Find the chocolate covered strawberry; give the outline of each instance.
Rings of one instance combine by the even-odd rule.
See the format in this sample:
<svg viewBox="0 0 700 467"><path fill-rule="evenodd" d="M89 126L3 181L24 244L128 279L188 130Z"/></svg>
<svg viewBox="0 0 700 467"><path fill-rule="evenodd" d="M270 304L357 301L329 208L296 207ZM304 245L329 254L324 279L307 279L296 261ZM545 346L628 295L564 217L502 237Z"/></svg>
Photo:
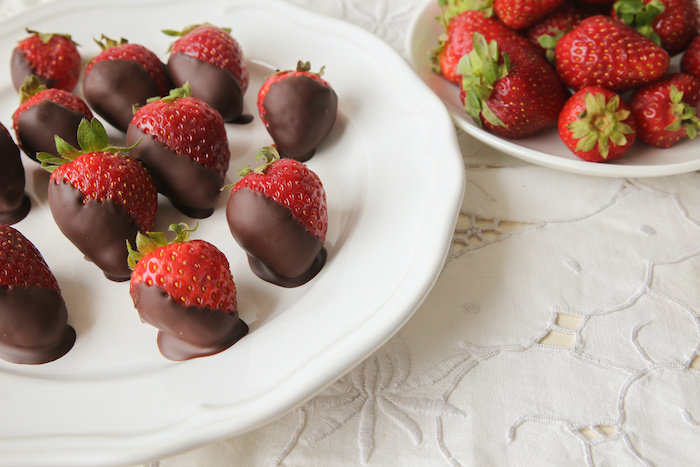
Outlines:
<svg viewBox="0 0 700 467"><path fill-rule="evenodd" d="M700 119L697 112L700 107L700 80L690 75L682 73L674 73L659 81L636 90L630 99L630 105L638 127L638 135L641 140L652 146L660 148L669 148L685 138L694 139L700 129Z"/></svg>
<svg viewBox="0 0 700 467"><path fill-rule="evenodd" d="M149 98L168 95L170 87L165 66L155 53L141 45L130 43L125 39L116 41L103 35L101 41L96 41L103 50L89 62L83 76L83 90L86 100L93 110L118 130L125 132L133 116L133 105L144 105Z"/></svg>
<svg viewBox="0 0 700 467"><path fill-rule="evenodd" d="M129 155L139 160L150 170L156 181L157 188L183 213L194 218L204 218L212 214L229 166L230 154L225 125L219 113L205 102L191 96L190 86L186 84L183 88L174 89L167 98L152 100L137 110L128 128L126 138L127 146L141 141Z"/></svg>
<svg viewBox="0 0 700 467"><path fill-rule="evenodd" d="M68 312L57 281L39 250L21 232L7 225L0 225L0 358L13 363L26 364L42 364L58 359L67 353L72 347L76 338L75 330L67 324Z"/></svg>
<svg viewBox="0 0 700 467"><path fill-rule="evenodd" d="M20 89L20 104L13 114L13 128L16 135L19 147L32 159L36 161L38 152L46 152L58 156L55 141L55 136L61 137L72 145L77 145L77 129L82 119L92 119L93 115L87 104L78 96L62 89L47 89L36 76L29 76Z"/></svg>
<svg viewBox="0 0 700 467"><path fill-rule="evenodd" d="M279 71L267 78L259 91L257 99L258 110L261 118L282 157L288 157L303 162L312 157L317 147L327 137L334 125L337 115L337 95L328 82L322 78L323 68L318 72L312 72L310 63L299 61L296 70Z"/></svg>
<svg viewBox="0 0 700 467"><path fill-rule="evenodd" d="M169 229L176 233L176 238L168 242L165 233L138 234L136 240L136 251L129 246L129 264L133 269L130 285L130 292L134 305L143 321L159 329L157 341L161 353L169 359L179 361L214 354L224 350L232 345L247 333L248 327L238 316L236 289L227 258L215 245L203 240L189 240L191 231L186 224L172 224Z"/></svg>
<svg viewBox="0 0 700 467"><path fill-rule="evenodd" d="M241 46L233 37L229 28L221 28L207 23L189 26L182 31L164 30L167 35L179 37L171 45L167 66L175 86L181 87L188 82L192 87L194 97L201 99L219 111L225 122L234 122L245 123L251 119L243 115L243 97L249 85L249 74Z"/></svg>
<svg viewBox="0 0 700 467"><path fill-rule="evenodd" d="M319 177L302 163L293 159L280 159L275 147L263 147L255 157L263 163L254 170L247 167L238 172L243 178L232 187L226 212L229 228L234 238L247 253L250 266L254 273L266 281L286 287L296 287L312 279L324 266L327 252L323 246L328 228L328 216L325 191Z"/></svg>
<svg viewBox="0 0 700 467"><path fill-rule="evenodd" d="M25 193L25 171L21 160L19 148L12 139L7 129L0 123L0 224L14 224L20 221L29 213L31 206L31 202L29 198Z"/></svg>
<svg viewBox="0 0 700 467"><path fill-rule="evenodd" d="M42 84L49 88L61 89L69 92L74 89L79 79L81 67L81 58L76 44L68 34L42 33L26 29L30 36L20 41L13 50L10 65L10 69L13 85L18 92L28 76L34 75L38 77Z"/></svg>
<svg viewBox="0 0 700 467"><path fill-rule="evenodd" d="M585 161L598 162L610 161L619 157L627 152L636 139L636 123L629 106L614 92L598 86L589 86L578 91L567 102L561 112L558 123L559 135L562 140L572 152Z"/></svg>
<svg viewBox="0 0 700 467"><path fill-rule="evenodd" d="M98 119L94 119L90 122L83 120L78 129L79 150L57 137L60 158L44 153L38 155L43 167L51 172L48 194L49 205L55 222L64 235L91 261L100 268L108 279L116 281L129 280L131 273L127 260L126 241L134 242L137 232L153 230L157 207L157 191L152 177L139 161L117 153L131 149L110 146L106 131Z"/></svg>

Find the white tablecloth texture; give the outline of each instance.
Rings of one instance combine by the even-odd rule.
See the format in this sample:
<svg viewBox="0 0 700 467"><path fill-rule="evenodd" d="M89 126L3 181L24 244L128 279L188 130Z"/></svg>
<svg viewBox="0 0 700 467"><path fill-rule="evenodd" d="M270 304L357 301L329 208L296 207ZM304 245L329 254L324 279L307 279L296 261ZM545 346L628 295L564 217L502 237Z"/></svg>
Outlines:
<svg viewBox="0 0 700 467"><path fill-rule="evenodd" d="M381 349L304 405L255 431L142 465L150 467L309 466L700 466L700 173L640 179L602 178L572 174L532 165L498 152L457 129L466 172L466 190L452 248L435 287L410 321ZM289 0L297 5L354 23L374 33L404 55L404 42L409 23L424 0ZM8 17L43 1L0 0L0 17Z"/></svg>

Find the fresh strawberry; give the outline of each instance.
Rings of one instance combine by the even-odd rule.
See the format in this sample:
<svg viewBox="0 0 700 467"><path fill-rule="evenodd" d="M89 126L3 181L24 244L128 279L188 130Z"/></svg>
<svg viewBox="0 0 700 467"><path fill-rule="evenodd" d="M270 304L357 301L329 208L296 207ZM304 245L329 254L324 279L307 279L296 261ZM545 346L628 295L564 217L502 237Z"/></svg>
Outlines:
<svg viewBox="0 0 700 467"><path fill-rule="evenodd" d="M474 49L460 60L459 69L463 76L461 97L467 114L473 118L475 123L502 137L511 138L521 138L533 135L556 124L559 112L568 97L568 92L559 81L554 71L538 51L531 47L523 48L517 41L514 47L505 35L501 40L487 42L483 35L474 33Z"/></svg>
<svg viewBox="0 0 700 467"><path fill-rule="evenodd" d="M144 105L149 98L168 95L170 85L165 66L155 53L141 45L130 43L125 39L117 41L103 35L100 41L96 41L102 51L89 62L83 76L83 90L86 100L95 112L120 131L125 132L133 115L133 105Z"/></svg>
<svg viewBox="0 0 700 467"><path fill-rule="evenodd" d="M515 30L519 30L527 28L535 24L554 10L561 4L563 0L494 0L494 10L499 19L509 27Z"/></svg>
<svg viewBox="0 0 700 467"><path fill-rule="evenodd" d="M261 87L257 97L257 105L261 119L282 157L288 157L304 162L312 157L317 147L329 134L335 122L337 114L337 95L328 82L322 78L323 66L318 73L310 71L310 63L299 61L296 70L279 71L268 77Z"/></svg>
<svg viewBox="0 0 700 467"><path fill-rule="evenodd" d="M46 87L65 90L70 92L74 89L79 79L81 67L81 58L76 43L72 40L70 35L50 33L41 33L27 29L26 30L30 36L20 41L18 45L13 49L10 66L12 80L15 89L19 91L26 78L35 74Z"/></svg>
<svg viewBox="0 0 700 467"><path fill-rule="evenodd" d="M25 193L25 184L26 180L24 168L21 160L19 148L12 139L7 129L4 125L0 124L0 224L15 224L24 218L29 212L31 208L31 202L29 197Z"/></svg>
<svg viewBox="0 0 700 467"><path fill-rule="evenodd" d="M253 171L247 167L238 172L243 178L233 186L227 205L227 220L233 237L247 253L251 267L258 276L269 282L288 287L293 287L303 284L315 276L325 263L326 251L323 247L328 227L328 216L325 191L319 177L302 163L293 159L280 159L275 147L264 147L257 153L257 159L263 163Z"/></svg>
<svg viewBox="0 0 700 467"><path fill-rule="evenodd" d="M700 119L697 114L700 103L700 80L690 75L679 73L674 73L660 81L636 90L630 99L630 106L638 126L639 138L649 145L660 148L667 148L686 138L694 139L700 128Z"/></svg>
<svg viewBox="0 0 700 467"><path fill-rule="evenodd" d="M153 230L157 207L157 193L153 179L140 162L117 152L131 149L110 146L106 131L98 119L94 119L90 122L83 120L78 129L79 150L57 137L57 143L60 159L46 153L40 153L38 157L42 164L51 174L48 192L49 205L55 221L61 231L84 255L102 269L109 280L120 281L128 280L131 272L128 266L125 242L134 240L138 231Z"/></svg>
<svg viewBox="0 0 700 467"><path fill-rule="evenodd" d="M0 358L14 363L27 364L40 364L55 360L66 354L72 347L76 338L75 330L67 323L68 316L66 306L56 279L40 252L21 232L7 225L0 225L0 330Z"/></svg>
<svg viewBox="0 0 700 467"><path fill-rule="evenodd" d="M575 90L591 85L597 85L619 93L636 88L655 81L663 77L669 69L670 58L667 52L629 26L606 16L596 15L585 19L572 31L566 34L557 42L555 53L557 71L564 84Z"/></svg>
<svg viewBox="0 0 700 467"><path fill-rule="evenodd" d="M517 44L526 49L534 48L527 39L514 31L499 20L490 16L488 11L474 10L467 10L451 18L448 23L443 23L446 29L439 39L438 46L430 52L434 71L441 74L449 81L461 86L462 78L457 69L458 63L462 57L473 49L473 36L475 32L482 34L488 41L497 40L502 41L505 36L513 48Z"/></svg>
<svg viewBox="0 0 700 467"><path fill-rule="evenodd" d="M554 52L557 41L565 34L572 30L584 19L589 16L588 12L572 0L564 0L556 9L541 20L522 32L535 47L541 49L550 63L554 63Z"/></svg>
<svg viewBox="0 0 700 467"><path fill-rule="evenodd" d="M643 35L662 47L672 56L676 55L685 50L696 35L700 26L700 11L696 0L617 0L613 6L612 17L620 20L633 27Z"/></svg>
<svg viewBox="0 0 700 467"><path fill-rule="evenodd" d="M680 68L683 73L689 74L699 79L700 79L700 34L692 40L681 59Z"/></svg>
<svg viewBox="0 0 700 467"><path fill-rule="evenodd" d="M617 93L598 86L589 86L583 88L574 94L567 102L561 112L558 123L559 135L562 140L577 156L586 161L597 162L604 162L613 160L623 155L632 145L636 138L636 126L634 118L629 107L620 97Z"/></svg>
<svg viewBox="0 0 700 467"><path fill-rule="evenodd" d="M186 82L185 87L172 90L168 97L150 100L147 104L137 110L127 130L126 143L130 145L140 142L129 155L142 162L155 178L158 189L183 213L193 218L204 218L212 214L229 166L230 154L225 125L220 114L205 102L191 96L191 89Z"/></svg>
<svg viewBox="0 0 700 467"><path fill-rule="evenodd" d="M251 120L243 114L243 97L249 85L249 74L241 46L232 36L230 28L222 28L207 24L189 26L181 32L169 30L162 31L168 35L180 37L170 45L170 54L167 65L175 85L180 88L188 81L193 88L193 96L203 100L220 112L225 122L245 123Z"/></svg>
<svg viewBox="0 0 700 467"><path fill-rule="evenodd" d="M20 104L13 114L13 127L20 148L32 159L36 161L36 154L40 152L47 152L57 156L55 136L59 136L73 145L77 144L76 132L81 119L92 119L93 115L88 106L80 97L62 89L48 89L42 85L37 77L32 75L26 79L20 90Z"/></svg>
<svg viewBox="0 0 700 467"><path fill-rule="evenodd" d="M238 316L236 288L226 256L215 245L203 240L188 240L192 230L185 224L174 224L169 227L178 236L168 243L165 233L138 234L136 238L137 251L128 246L130 266L133 270L130 283L130 293L141 320L159 329L157 341L161 354L172 360L183 360L217 353L231 346L248 332L248 327Z"/></svg>

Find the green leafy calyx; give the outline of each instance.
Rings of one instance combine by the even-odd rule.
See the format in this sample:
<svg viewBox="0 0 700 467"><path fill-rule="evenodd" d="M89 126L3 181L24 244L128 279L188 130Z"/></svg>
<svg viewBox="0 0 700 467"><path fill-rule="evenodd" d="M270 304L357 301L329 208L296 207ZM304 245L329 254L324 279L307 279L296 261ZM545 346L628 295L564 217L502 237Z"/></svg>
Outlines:
<svg viewBox="0 0 700 467"><path fill-rule="evenodd" d="M620 109L620 98L616 94L607 102L604 94L600 93L595 94L587 91L584 96L584 102L585 110L579 113L578 119L568 125L572 138L578 140L576 150L586 152L590 151L597 147L599 153L605 160L609 156L611 143L616 146L623 146L627 144L627 135L633 134L634 130L625 121L630 115L630 110Z"/></svg>
<svg viewBox="0 0 700 467"><path fill-rule="evenodd" d="M659 0L653 0L645 4L643 0L617 0L614 5L613 8L617 18L634 28L640 33L651 40L657 45L660 45L660 38L654 29L652 24L657 17L665 10L666 5Z"/></svg>
<svg viewBox="0 0 700 467"><path fill-rule="evenodd" d="M20 89L19 93L20 99L20 103L23 103L32 97L48 88L45 85L41 83L40 79L35 75L31 75L26 77Z"/></svg>
<svg viewBox="0 0 700 467"><path fill-rule="evenodd" d="M248 166L238 170L237 173L239 176L243 177L251 173L264 174L268 167L273 163L281 159L278 150L273 146L264 146L256 153L256 161L262 161L260 165L254 169L252 169Z"/></svg>
<svg viewBox="0 0 700 467"><path fill-rule="evenodd" d="M186 223L180 223L178 224L171 224L168 229L170 232L174 232L177 236L169 242L165 232L150 232L144 233L138 232L135 241L136 249L133 249L129 241L126 242L128 254L127 262L132 271L136 266L137 262L149 254L161 247L188 241L191 232L193 232L198 228L198 223L194 228L190 228Z"/></svg>
<svg viewBox="0 0 700 467"><path fill-rule="evenodd" d="M678 131L685 127L687 135L690 139L694 139L697 135L700 128L700 120L697 115L696 109L682 100L684 93L676 88L672 83L669 90L669 94L671 101L671 105L670 112L675 118L674 122L666 127L665 129L669 131Z"/></svg>
<svg viewBox="0 0 700 467"><path fill-rule="evenodd" d="M128 40L124 38L120 38L118 41L110 38L102 34L99 40L94 38L93 39L98 46L103 50L104 50L121 45L127 44Z"/></svg>

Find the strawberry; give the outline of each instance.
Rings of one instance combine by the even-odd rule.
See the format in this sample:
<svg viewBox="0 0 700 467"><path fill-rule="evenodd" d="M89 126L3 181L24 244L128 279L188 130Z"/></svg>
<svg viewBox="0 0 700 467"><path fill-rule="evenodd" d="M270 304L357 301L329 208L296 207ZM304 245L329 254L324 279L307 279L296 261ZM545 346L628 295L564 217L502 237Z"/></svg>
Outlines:
<svg viewBox="0 0 700 467"><path fill-rule="evenodd" d="M700 128L700 120L696 112L700 106L700 80L690 75L679 73L674 73L660 81L636 90L630 99L630 106L638 126L639 138L649 145L660 148L667 148L686 138L694 139Z"/></svg>
<svg viewBox="0 0 700 467"><path fill-rule="evenodd" d="M700 79L700 34L692 40L681 59L680 68L683 73L689 74L699 79Z"/></svg>
<svg viewBox="0 0 700 467"><path fill-rule="evenodd" d="M257 97L257 105L262 122L273 139L280 154L303 162L311 158L317 147L329 134L335 122L337 114L337 95L328 82L322 78L323 68L317 73L311 71L310 63L299 61L296 70L279 71L268 77L261 87Z"/></svg>
<svg viewBox="0 0 700 467"><path fill-rule="evenodd" d="M14 87L19 91L26 77L36 75L46 87L65 90L70 92L74 89L79 79L81 67L81 58L76 43L72 40L70 35L51 33L41 33L27 29L25 30L30 36L20 41L13 51L10 65L11 75Z"/></svg>
<svg viewBox="0 0 700 467"><path fill-rule="evenodd" d="M521 138L533 135L556 124L559 112L568 97L568 92L560 83L554 71L538 51L531 47L523 48L517 41L514 47L506 35L498 40L487 43L483 35L475 32L473 41L474 49L460 60L459 69L463 76L461 97L467 114L473 118L475 123L500 136L508 138Z"/></svg>
<svg viewBox="0 0 700 467"><path fill-rule="evenodd" d="M227 206L227 219L232 236L246 252L253 272L266 281L286 287L295 287L308 281L318 273L325 262L326 251L323 247L328 227L328 216L325 191L319 177L302 163L293 159L280 159L275 147L263 147L255 157L263 163L252 171L248 166L238 172L243 178L232 187Z"/></svg>
<svg viewBox="0 0 700 467"><path fill-rule="evenodd" d="M57 135L74 145L77 145L76 132L81 119L92 119L93 115L85 101L78 96L62 89L47 89L35 75L26 78L25 82L20 89L20 104L13 114L13 126L20 148L32 159L36 161L36 155L40 152L47 152L58 156L54 138Z"/></svg>
<svg viewBox="0 0 700 467"><path fill-rule="evenodd" d="M13 363L28 364L42 364L58 359L67 353L72 347L76 338L75 330L67 324L68 312L57 281L40 252L21 232L7 225L0 225L0 358Z"/></svg>
<svg viewBox="0 0 700 467"><path fill-rule="evenodd" d="M676 55L685 50L696 35L700 26L700 11L696 0L617 0L613 6L612 17L620 20L633 27L643 35L662 47L672 56Z"/></svg>
<svg viewBox="0 0 700 467"><path fill-rule="evenodd" d="M515 30L519 30L527 28L535 24L554 10L561 4L563 0L494 0L494 10L499 19L509 27Z"/></svg>
<svg viewBox="0 0 700 467"><path fill-rule="evenodd" d="M29 198L25 193L25 171L21 160L19 148L12 139L7 129L4 125L0 124L0 224L14 224L20 221L29 213L31 206L31 202Z"/></svg>
<svg viewBox="0 0 700 467"><path fill-rule="evenodd" d="M555 50L555 56L559 77L569 87L575 90L591 85L601 86L619 93L639 87L662 78L669 69L670 58L667 52L629 26L606 16L596 15L585 19L572 31L564 35L557 43Z"/></svg>
<svg viewBox="0 0 700 467"><path fill-rule="evenodd" d="M534 48L526 38L520 35L508 27L499 20L490 16L488 11L476 10L467 10L451 18L448 23L443 23L446 29L439 39L438 46L430 52L434 71L441 74L449 81L461 86L462 78L456 69L461 58L473 50L473 36L476 31L481 34L489 41L506 37L513 47L518 42L522 48Z"/></svg>
<svg viewBox="0 0 700 467"><path fill-rule="evenodd" d="M583 88L574 94L566 103L559 116L558 125L560 138L577 156L586 161L597 162L606 162L622 156L632 145L636 138L636 126L634 118L628 105L614 92L598 86L589 86Z"/></svg>
<svg viewBox="0 0 700 467"><path fill-rule="evenodd" d="M127 254L124 245L127 240L134 240L138 231L147 231L153 228L157 207L157 193L153 179L139 161L117 153L131 149L110 146L105 128L96 118L91 121L83 120L78 129L79 150L57 137L58 158L46 153L40 153L38 157L42 164L51 174L48 192L48 200L52 215L62 233L90 260L102 269L108 279L116 281L128 280L131 272L127 263Z"/></svg>
<svg viewBox="0 0 700 467"><path fill-rule="evenodd" d="M191 89L186 82L185 87L172 90L169 96L161 99L153 99L137 110L127 130L126 140L127 146L141 141L130 154L144 164L155 178L158 189L181 211L190 217L203 218L212 214L229 166L230 154L225 125L219 113L203 101L191 96Z"/></svg>
<svg viewBox="0 0 700 467"><path fill-rule="evenodd" d="M203 240L188 240L192 230L185 224L172 224L169 229L176 233L176 238L168 243L165 233L137 234L135 251L128 244L129 264L133 271L130 283L130 292L134 305L143 321L159 329L157 341L161 353L167 358L178 361L217 353L231 346L248 332L248 327L238 316L236 288L226 256L215 245Z"/></svg>
<svg viewBox="0 0 700 467"><path fill-rule="evenodd" d="M170 85L165 66L154 52L141 45L129 43L125 38L117 41L102 35L101 40L96 41L102 51L89 62L83 75L83 90L86 100L96 113L117 129L125 133L133 114L133 105L144 105L149 98L168 95Z"/></svg>
<svg viewBox="0 0 700 467"><path fill-rule="evenodd" d="M564 34L569 32L575 28L581 21L590 15L579 5L571 0L566 0L558 6L555 10L533 25L524 31L523 34L536 48L541 49L550 63L554 63L554 52L556 43Z"/></svg>
<svg viewBox="0 0 700 467"><path fill-rule="evenodd" d="M231 35L229 28L221 28L206 23L187 27L183 31L163 30L165 34L179 37L170 47L170 54L167 65L175 86L181 87L188 81L192 87L193 96L203 100L220 112L225 122L247 123L251 119L243 115L243 97L249 85L249 74L241 46Z"/></svg>

